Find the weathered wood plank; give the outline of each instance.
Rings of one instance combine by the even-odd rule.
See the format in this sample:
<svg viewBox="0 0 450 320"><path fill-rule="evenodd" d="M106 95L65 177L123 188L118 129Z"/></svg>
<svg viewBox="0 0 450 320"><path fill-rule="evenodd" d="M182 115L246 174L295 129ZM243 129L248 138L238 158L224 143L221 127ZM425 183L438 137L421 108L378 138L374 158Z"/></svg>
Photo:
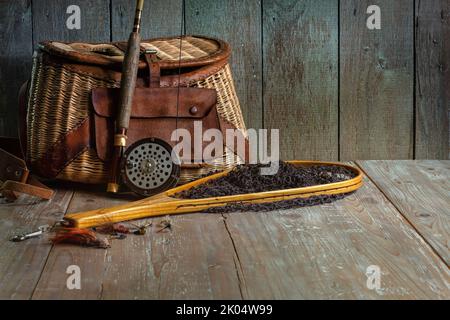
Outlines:
<svg viewBox="0 0 450 320"><path fill-rule="evenodd" d="M32 299L237 299L241 298L237 276L233 246L227 232L221 215L194 214L172 217L173 232L156 232L160 229L156 225L162 218L153 219L155 226L144 236L129 235L126 240L113 240L112 247L108 250L85 248L67 245L60 245L53 248ZM121 201L114 201L104 195L81 192L76 194L68 211L73 212L116 204ZM81 290L69 290L66 286L66 270L69 265L78 265L81 270Z"/></svg>
<svg viewBox="0 0 450 320"><path fill-rule="evenodd" d="M366 26L366 20L369 16L365 11L374 2L369 0L340 1L340 140L340 160L367 159L408 159L413 157L413 100L414 68L413 33L413 15L414 3L410 0L381 0L376 3L381 8L381 30L369 30Z"/></svg>
<svg viewBox="0 0 450 320"><path fill-rule="evenodd" d="M269 128L280 129L280 150L283 159L322 159L331 160L338 159L338 0L309 0L307 1L263 1L263 80L264 127Z"/></svg>
<svg viewBox="0 0 450 320"><path fill-rule="evenodd" d="M450 161L423 161L358 161L359 166L364 170L387 197L400 211L442 258L450 266Z"/></svg>
<svg viewBox="0 0 450 320"><path fill-rule="evenodd" d="M0 246L0 299L29 299L38 281L51 247L46 236L27 240L23 242L13 242L9 241L14 235L25 232L30 232L42 225L47 224L52 225L62 218L72 197L72 191L66 190L59 190L50 201L43 201L27 196L23 196L13 203L7 203L2 198L0 202L0 235L1 239Z"/></svg>
<svg viewBox="0 0 450 320"><path fill-rule="evenodd" d="M18 126L17 122L18 118L18 93L21 85L29 78L31 71L32 41L31 22L31 0L22 0L14 1L0 0L0 42L2 46L0 62L0 135L13 137L18 135Z"/></svg>
<svg viewBox="0 0 450 320"><path fill-rule="evenodd" d="M416 28L415 33L416 67L416 134L415 155L417 159L448 159L450 143L449 138L450 83L450 41L450 2L446 0L432 0L430 1L416 1Z"/></svg>
<svg viewBox="0 0 450 320"><path fill-rule="evenodd" d="M102 1L80 0L75 2L71 0L61 0L53 3L50 6L48 1L44 0L33 0L32 4L33 10L33 39L35 48L40 41L49 40L56 40L70 42L110 42L110 20L109 1ZM68 29L66 23L67 19L73 14L67 14L67 8L71 5L76 5L80 7L81 29Z"/></svg>
<svg viewBox="0 0 450 320"><path fill-rule="evenodd" d="M186 33L191 34L196 34L217 37L226 41L232 46L231 66L236 89L241 105L247 128L254 128L258 129L263 127L262 90L262 68L261 45L261 1L247 0L211 1L207 0L187 0L186 5Z"/></svg>
<svg viewBox="0 0 450 320"><path fill-rule="evenodd" d="M180 35L182 19L182 0L153 0L151 1L145 1L141 25L141 31L142 39ZM135 11L135 3L128 0L111 0L112 18L112 37L113 41L118 41L127 40L132 29Z"/></svg>
<svg viewBox="0 0 450 320"><path fill-rule="evenodd" d="M224 222L221 215L196 214L173 217L174 229L171 233L157 233L154 228L144 236L130 236L123 241L115 240L112 248L107 250L83 248L63 245L53 247L33 296L34 299L55 298L62 299L158 298L172 299L219 298L275 299L282 298L362 298L375 299L450 298L450 271L441 259L367 177L362 189L345 199L332 204L315 207L263 213L226 213ZM82 192L72 199L69 211L75 211L119 203L100 195ZM65 269L72 264L80 265L82 290L67 290ZM374 264L381 269L381 287L377 290L367 289L366 269ZM431 162L436 171L428 170L437 185L448 175L448 162L437 165ZM444 187L435 189L435 193L446 195ZM436 169L445 166L446 170Z"/></svg>
<svg viewBox="0 0 450 320"><path fill-rule="evenodd" d="M446 299L450 298L450 271L443 262L407 222L372 182L365 178L365 185L358 191L347 198L331 204L313 207L263 213L239 213L227 214L226 224L236 246L242 272L242 291L245 299ZM381 273L381 287L377 290L372 290L367 287L366 269L373 265L379 266Z"/></svg>

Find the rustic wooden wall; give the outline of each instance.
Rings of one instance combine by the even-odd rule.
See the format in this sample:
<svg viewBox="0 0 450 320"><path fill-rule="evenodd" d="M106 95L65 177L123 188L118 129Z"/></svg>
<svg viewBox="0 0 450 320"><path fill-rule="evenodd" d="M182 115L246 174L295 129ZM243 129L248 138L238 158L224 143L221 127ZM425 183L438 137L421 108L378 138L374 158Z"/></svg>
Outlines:
<svg viewBox="0 0 450 320"><path fill-rule="evenodd" d="M144 37L175 35L182 33L211 35L225 39L233 46L232 64L236 85L248 128L280 128L282 157L286 159L301 158L338 160L367 159L449 158L450 68L450 0L296 0L147 0L142 32ZM55 1L35 0L0 0L0 38L2 46L0 64L0 135L15 136L17 129L16 94L20 85L30 76L32 50L38 42L45 39L72 41L112 41L126 39L131 25L135 2L128 0L61 0ZM65 27L66 9L69 4L77 4L82 8L81 30L69 30ZM382 30L366 29L367 7L376 3L381 8Z"/></svg>
<svg viewBox="0 0 450 320"><path fill-rule="evenodd" d="M381 30L370 30L365 27L367 15L366 11L368 6L374 4L372 0L341 1L340 40L340 64L341 68L340 87L340 155L342 159L378 158L385 159L393 158L404 159L413 157L414 141L414 32L413 26L414 14L413 0L378 0L377 4L382 8L382 20Z"/></svg>

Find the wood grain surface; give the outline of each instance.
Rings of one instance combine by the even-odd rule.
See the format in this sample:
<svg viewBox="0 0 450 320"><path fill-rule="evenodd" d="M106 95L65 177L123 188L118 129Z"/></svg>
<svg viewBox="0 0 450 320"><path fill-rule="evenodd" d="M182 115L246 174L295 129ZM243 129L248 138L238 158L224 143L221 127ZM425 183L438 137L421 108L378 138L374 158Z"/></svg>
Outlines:
<svg viewBox="0 0 450 320"><path fill-rule="evenodd" d="M32 25L31 4L31 0L20 0L14 1L0 0L0 42L2 45L0 63L0 136L18 136L18 95L20 87L30 77L31 73L32 37Z"/></svg>
<svg viewBox="0 0 450 320"><path fill-rule="evenodd" d="M157 37L180 36L182 19L182 0L146 1L144 4L141 26L141 33L142 39L147 39ZM135 2L127 0L111 0L111 19L112 41L118 41L127 40L132 29L135 10Z"/></svg>
<svg viewBox="0 0 450 320"><path fill-rule="evenodd" d="M365 186L354 194L343 200L331 204L313 207L264 213L243 213L227 215L227 224L237 250L242 271L244 299L418 299L440 298L448 299L450 295L449 269L406 221L384 195L366 178ZM366 269L373 265L379 266L381 273L381 286L379 290L371 290L367 288Z"/></svg>
<svg viewBox="0 0 450 320"><path fill-rule="evenodd" d="M32 0L33 20L33 42L34 48L41 41L48 40L72 42L110 42L110 10L109 1L78 0L75 4L73 0L65 0L53 1L50 6L49 1L43 0ZM80 6L81 29L68 29L66 23L67 20L71 14L66 13L67 9L71 5L76 5Z"/></svg>
<svg viewBox="0 0 450 320"><path fill-rule="evenodd" d="M408 159L413 157L414 141L414 107L413 103L414 91L414 73L413 18L414 2L409 0L381 0L376 3L381 8L381 30L369 30L366 26L367 8L374 1L366 0L340 1L340 160L365 159Z"/></svg>
<svg viewBox="0 0 450 320"><path fill-rule="evenodd" d="M258 129L263 127L262 119L263 115L262 102L262 82L261 31L261 0L237 0L221 1L199 0L186 0L186 33L207 35L223 39L232 46L231 66L238 97L239 98L247 128L253 128Z"/></svg>
<svg viewBox="0 0 450 320"><path fill-rule="evenodd" d="M229 41L233 48L231 63L235 84L247 126L255 128L277 128L281 130L281 153L284 159L320 159L324 160L367 159L448 159L450 155L449 124L449 76L450 46L448 41L450 25L450 3L446 0L381 0L376 3L368 0L308 0L262 1L151 0L145 2L142 33L144 38L178 35L187 32L219 37ZM0 135L17 136L17 93L20 85L30 76L32 48L41 40L104 42L128 39L134 13L134 2L125 0L80 0L75 3L63 0L48 5L48 0L0 0L0 25L4 31L0 36L4 47L0 62ZM71 4L78 4L81 10L81 30L66 29L67 7ZM381 10L381 30L367 30L367 6L377 4Z"/></svg>
<svg viewBox="0 0 450 320"><path fill-rule="evenodd" d="M409 161L358 161L358 165L368 174L373 181L434 249L449 266L450 262L450 161L428 161L419 162Z"/></svg>
<svg viewBox="0 0 450 320"><path fill-rule="evenodd" d="M29 203L25 196L18 204L0 204L1 227L4 236L0 258L0 297L44 299L320 299L450 299L450 270L445 261L448 257L448 208L448 189L449 163L442 161L363 161L358 163L367 173L364 186L355 193L340 201L319 206L276 211L217 214L191 214L172 217L172 231L159 232L161 218L156 218L145 236L129 235L125 240L112 240L112 247L106 250L64 245L50 246L45 237L20 243L8 242L9 237L22 229L59 219L69 203L71 193L60 191L51 203ZM118 204L127 200L113 199L101 193L77 190L70 202L68 213ZM65 272L70 265L79 265L81 272L81 290L69 290L65 284L69 275ZM370 289L367 285L367 269L371 266L379 266L381 274L380 289Z"/></svg>
<svg viewBox="0 0 450 320"><path fill-rule="evenodd" d="M307 1L263 1L263 88L264 128L280 130L280 142L281 158L287 160L299 159L322 160L337 160L338 154L338 0L309 0Z"/></svg>
<svg viewBox="0 0 450 320"><path fill-rule="evenodd" d="M33 299L241 299L235 263L234 250L221 215L194 214L182 216L172 217L173 231L157 232L162 228L157 225L163 218L148 220L154 223L145 236L130 235L124 240L113 240L111 249L80 248L69 245L60 245L53 248L41 276L41 280L34 293ZM82 211L121 203L117 200L112 200L106 196L83 192L77 192L68 210L70 212ZM69 290L66 286L66 270L69 265L78 265L81 270L81 290Z"/></svg>
<svg viewBox="0 0 450 320"><path fill-rule="evenodd" d="M52 246L46 236L27 240L23 242L13 242L9 241L14 235L36 231L39 226L47 224L51 226L63 217L69 203L73 195L73 191L61 189L57 191L52 200L48 201L39 200L30 196L21 196L17 202L11 203L7 203L4 199L0 199L0 295L0 299L29 299L39 279L47 258Z"/></svg>
<svg viewBox="0 0 450 320"><path fill-rule="evenodd" d="M416 77L416 125L415 158L420 159L448 159L450 150L449 131L450 89L450 40L450 1L442 0L420 1L416 0L415 21Z"/></svg>

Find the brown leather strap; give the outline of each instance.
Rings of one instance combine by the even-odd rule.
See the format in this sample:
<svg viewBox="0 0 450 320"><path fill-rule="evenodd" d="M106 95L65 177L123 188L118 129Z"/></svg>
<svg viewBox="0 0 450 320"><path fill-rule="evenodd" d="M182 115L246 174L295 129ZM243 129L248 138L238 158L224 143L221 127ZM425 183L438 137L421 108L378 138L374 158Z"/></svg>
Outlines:
<svg viewBox="0 0 450 320"><path fill-rule="evenodd" d="M31 175L26 164L26 159L20 159L26 156L26 125L27 103L27 95L29 83L28 81L21 86L18 99L19 111L19 138L0 137L0 144L3 148L0 148L0 193L11 201L15 200L22 193L27 194L48 200L52 197L54 192Z"/></svg>
<svg viewBox="0 0 450 320"><path fill-rule="evenodd" d="M44 154L41 158L33 162L31 166L39 175L50 178L54 178L75 158L86 150L91 145L90 136L90 120L89 117L84 120L81 123L66 134L49 149Z"/></svg>
<svg viewBox="0 0 450 320"><path fill-rule="evenodd" d="M27 194L38 197L43 199L48 200L52 198L54 191L38 182L35 178L31 178L25 183L9 180L5 181L0 188L0 192L6 197L10 200L16 200L18 194L22 193ZM39 183L39 186L34 184L35 183Z"/></svg>
<svg viewBox="0 0 450 320"><path fill-rule="evenodd" d="M38 181L37 179L30 175L29 171L26 166L25 161L1 148L0 151L0 181L4 181L0 186L0 193L10 200L15 200L21 192L44 199L49 199L53 196L53 191ZM17 149L20 148L18 139L16 139L16 145L10 144L13 149ZM13 140L12 138L6 139L0 138L0 142L8 140L11 144Z"/></svg>
<svg viewBox="0 0 450 320"><path fill-rule="evenodd" d="M25 161L21 159L17 156L9 152L4 149L0 148L0 181L4 181L11 180L17 181L25 183L27 181L29 173L28 169L26 167Z"/></svg>
<svg viewBox="0 0 450 320"><path fill-rule="evenodd" d="M149 68L149 87L161 87L160 82L161 78L160 73L160 64L156 61L158 61L157 55L154 53L145 53L144 56Z"/></svg>
<svg viewBox="0 0 450 320"><path fill-rule="evenodd" d="M184 87L205 79L215 74L228 64L228 60L220 60L211 64L200 66L196 68L186 69L180 74L178 72L167 75L164 74L161 78L161 87L175 87L179 86ZM119 82L121 78L121 72L117 70L106 69L101 67L88 64L82 64L68 63L67 59L64 59L53 55L43 54L42 59L44 64L47 65L58 67L64 66L64 68L82 75L93 76L99 79L103 79L109 81L115 81ZM139 76L137 80L136 87L146 87L147 85L146 80ZM162 70L164 70L165 61L160 61L159 64ZM142 61L146 66L148 68L147 62ZM183 63L182 68L187 67Z"/></svg>

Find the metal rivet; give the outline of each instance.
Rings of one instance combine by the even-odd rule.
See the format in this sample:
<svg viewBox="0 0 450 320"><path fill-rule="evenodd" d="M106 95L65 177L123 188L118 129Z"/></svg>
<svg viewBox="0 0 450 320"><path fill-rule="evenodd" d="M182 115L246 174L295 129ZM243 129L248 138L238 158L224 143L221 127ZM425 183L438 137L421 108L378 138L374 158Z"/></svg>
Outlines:
<svg viewBox="0 0 450 320"><path fill-rule="evenodd" d="M141 53L146 54L157 54L157 50L153 49L146 49Z"/></svg>
<svg viewBox="0 0 450 320"><path fill-rule="evenodd" d="M198 112L198 108L196 106L192 106L189 111L191 114L196 114Z"/></svg>

